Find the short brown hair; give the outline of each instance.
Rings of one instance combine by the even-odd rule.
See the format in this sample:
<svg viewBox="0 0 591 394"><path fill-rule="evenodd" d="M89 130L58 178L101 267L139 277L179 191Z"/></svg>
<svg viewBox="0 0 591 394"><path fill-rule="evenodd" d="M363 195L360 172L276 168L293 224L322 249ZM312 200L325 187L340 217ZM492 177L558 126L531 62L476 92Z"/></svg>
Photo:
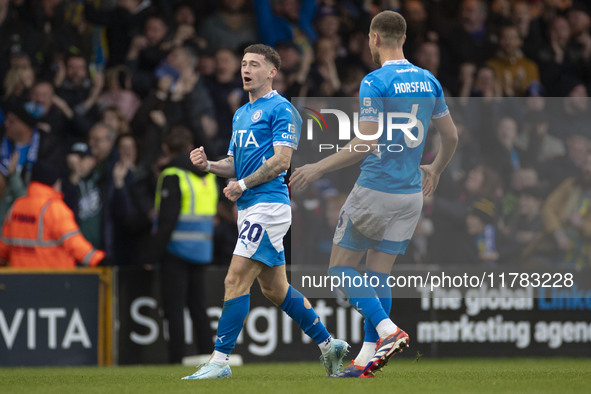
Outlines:
<svg viewBox="0 0 591 394"><path fill-rule="evenodd" d="M176 155L186 153L193 143L193 136L190 130L186 126L178 125L171 128L164 136L163 143L167 146L169 150L172 155Z"/></svg>
<svg viewBox="0 0 591 394"><path fill-rule="evenodd" d="M402 15L393 11L383 11L375 16L372 20L369 30L379 34L381 38L387 41L392 41L397 43L401 43L406 33L406 21Z"/></svg>
<svg viewBox="0 0 591 394"><path fill-rule="evenodd" d="M281 64L281 58L276 50L266 45L262 44L254 44L249 46L244 49L244 54L251 53L263 55L266 61L272 64L279 71Z"/></svg>

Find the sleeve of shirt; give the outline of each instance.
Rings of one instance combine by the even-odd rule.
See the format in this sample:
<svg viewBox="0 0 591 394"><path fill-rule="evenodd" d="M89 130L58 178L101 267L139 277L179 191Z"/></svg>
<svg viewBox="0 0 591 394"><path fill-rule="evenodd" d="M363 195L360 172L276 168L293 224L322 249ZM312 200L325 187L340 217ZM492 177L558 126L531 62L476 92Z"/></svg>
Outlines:
<svg viewBox="0 0 591 394"><path fill-rule="evenodd" d="M238 112L237 110L234 114L232 121L232 136L230 139L230 141L227 153L228 156L234 156L234 145L235 129L234 125L236 120L236 117Z"/></svg>
<svg viewBox="0 0 591 394"><path fill-rule="evenodd" d="M254 0L253 3L259 31L259 35L263 41L263 43L270 46L274 46L276 42L279 42L285 40L291 40L289 24L286 20L275 15L272 10L271 4L271 0Z"/></svg>
<svg viewBox="0 0 591 394"><path fill-rule="evenodd" d="M298 145L301 131L302 120L300 115L296 108L289 103L281 103L275 107L272 120L273 140L273 146L286 146L296 150Z"/></svg>
<svg viewBox="0 0 591 394"><path fill-rule="evenodd" d="M432 119L436 119L441 118L449 114L449 110L445 99L442 87L438 80L430 73L430 78L431 82L434 86L435 90L435 104L432 115Z"/></svg>
<svg viewBox="0 0 591 394"><path fill-rule="evenodd" d="M311 40L316 41L317 37L316 33L314 29L314 17L316 14L316 10L317 6L315 0L305 0L300 2L300 19L299 24L302 29Z"/></svg>
<svg viewBox="0 0 591 394"><path fill-rule="evenodd" d="M365 122L379 122L379 113L383 112L383 101L382 99L383 95L379 85L380 81L374 76L368 75L362 80L359 91L360 109L360 116L359 120Z"/></svg>

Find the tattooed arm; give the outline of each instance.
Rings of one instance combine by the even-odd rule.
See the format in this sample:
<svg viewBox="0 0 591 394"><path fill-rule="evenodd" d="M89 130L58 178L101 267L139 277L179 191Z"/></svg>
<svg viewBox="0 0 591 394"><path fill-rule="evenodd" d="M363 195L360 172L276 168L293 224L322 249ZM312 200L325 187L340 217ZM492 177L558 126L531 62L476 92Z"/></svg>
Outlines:
<svg viewBox="0 0 591 394"><path fill-rule="evenodd" d="M228 156L227 158L217 161L210 162L211 166L209 172L213 173L216 175L226 178L233 178L237 175L235 173L234 160L233 156Z"/></svg>
<svg viewBox="0 0 591 394"><path fill-rule="evenodd" d="M193 150L190 154L190 158L192 162L199 170L203 171L207 171L219 176L226 178L232 178L236 176L235 172L234 161L233 155L226 158L218 161L209 162L202 146L198 148Z"/></svg>
<svg viewBox="0 0 591 394"><path fill-rule="evenodd" d="M227 198L232 201L236 201L241 195L244 189L239 185L243 181L245 188L251 188L274 179L289 168L293 149L286 146L274 146L274 155L253 173L239 181L235 182L230 182L224 190L224 193Z"/></svg>

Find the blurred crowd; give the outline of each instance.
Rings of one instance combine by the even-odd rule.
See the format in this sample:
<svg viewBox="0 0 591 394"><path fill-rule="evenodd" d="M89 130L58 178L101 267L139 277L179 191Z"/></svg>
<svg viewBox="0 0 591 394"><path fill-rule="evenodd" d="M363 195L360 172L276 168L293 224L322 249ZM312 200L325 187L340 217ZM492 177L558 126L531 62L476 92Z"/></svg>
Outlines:
<svg viewBox="0 0 591 394"><path fill-rule="evenodd" d="M0 0L0 121L2 136L0 151L0 221L15 199L25 194L33 162L50 161L62 167L64 199L73 210L83 235L97 248L105 250L113 265L142 265L158 263L151 252L155 189L160 172L175 157L162 141L169 130L183 128L191 133L194 146L204 146L210 158L224 157L232 132L232 113L246 102L239 71L242 48L258 41L276 47L283 61L273 87L286 97L356 97L362 76L378 67L372 62L366 38L372 16L386 8L401 12L409 23L404 52L411 62L432 72L441 81L460 132L460 146L433 199L426 200L423 216L404 262L418 264L548 265L591 266L591 140L588 95L591 88L591 7L587 1L565 0L195 0ZM315 218L315 231L294 235L298 240L316 234L294 263L305 262L306 253L321 254L330 250L330 240L344 196L338 186L325 181L308 190L308 204L296 204L295 220ZM236 208L228 201L221 201L216 221L215 262L227 265L235 240ZM438 145L436 133L429 133L424 161L432 160Z"/></svg>

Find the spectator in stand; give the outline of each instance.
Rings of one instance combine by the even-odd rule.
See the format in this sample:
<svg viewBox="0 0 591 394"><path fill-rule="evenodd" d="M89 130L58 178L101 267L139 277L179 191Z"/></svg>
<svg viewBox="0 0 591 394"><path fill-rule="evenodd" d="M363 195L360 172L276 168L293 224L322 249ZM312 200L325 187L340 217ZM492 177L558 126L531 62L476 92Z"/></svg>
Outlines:
<svg viewBox="0 0 591 394"><path fill-rule="evenodd" d="M344 74L342 82L341 89L344 97L359 97L359 89L362 81L366 73L361 67L357 66L350 66L345 68Z"/></svg>
<svg viewBox="0 0 591 394"><path fill-rule="evenodd" d="M457 183L455 188L451 188L446 194L440 193L433 197L433 210L432 217L434 228L434 234L429 241L429 260L441 264L452 264L456 261L464 260L465 258L458 249L449 250L449 245L454 245L462 242L461 235L465 234L466 222L466 217L472 204L482 198L495 202L502 198L503 193L502 180L498 173L484 165L477 165L469 171L463 180ZM436 261L443 255L447 256L448 261L440 262Z"/></svg>
<svg viewBox="0 0 591 394"><path fill-rule="evenodd" d="M171 40L167 42L168 50L171 50L172 48L188 44L192 44L199 48L200 52L208 48L208 43L204 38L197 35L195 27L196 25L196 16L194 7L192 6L190 2L180 2L176 7L174 13L174 21L171 27L175 27Z"/></svg>
<svg viewBox="0 0 591 394"><path fill-rule="evenodd" d="M102 123L96 123L89 132L88 144L95 166L83 177L85 168L76 169L76 175L70 178L78 182L72 185L76 193L71 200L76 207L78 215L77 219L82 233L95 248L106 250L108 258L113 256L113 219L111 212L110 196L113 190L113 181L112 176L116 155L114 148L116 137L116 131ZM85 163L78 163L83 166Z"/></svg>
<svg viewBox="0 0 591 394"><path fill-rule="evenodd" d="M156 15L152 15L146 18L143 34L133 37L127 55L127 65L131 72L133 89L141 96L148 94L153 82L155 69L167 55L170 48L169 37L169 28L167 22L160 16Z"/></svg>
<svg viewBox="0 0 591 394"><path fill-rule="evenodd" d="M271 2L271 0L254 0L254 4L259 32L262 42L267 45L274 47L279 42L291 41L299 48L301 52L312 51L312 43L318 38L313 27L313 20L316 10L316 0L279 0Z"/></svg>
<svg viewBox="0 0 591 394"><path fill-rule="evenodd" d="M521 167L513 172L511 179L510 184L501 201L500 217L499 228L506 234L509 232L509 228L514 226L518 214L520 193L524 190L530 188L541 188L540 178L536 170L531 167Z"/></svg>
<svg viewBox="0 0 591 394"><path fill-rule="evenodd" d="M198 59L196 52L191 46L182 46L174 49L167 58L167 62L177 74L178 78L170 90L170 100L173 105L169 106L170 111L165 111L166 118L169 125L184 124L190 129L196 142L200 146L206 146L217 132L217 124L215 120L215 109L204 82L196 70Z"/></svg>
<svg viewBox="0 0 591 394"><path fill-rule="evenodd" d="M67 104L60 98L54 94L54 89L50 82L44 81L40 81L33 86L30 96L30 105L34 105L34 110L37 111L38 119L37 127L46 134L52 146L62 152L65 144L66 128L67 120L73 118L73 112Z"/></svg>
<svg viewBox="0 0 591 394"><path fill-rule="evenodd" d="M496 128L496 138L493 144L482 145L482 153L490 167L502 175L505 187L509 185L511 177L514 171L527 164L527 156L521 149L516 146L516 141L519 134L519 126L516 120L510 116L505 116L498 121Z"/></svg>
<svg viewBox="0 0 591 394"><path fill-rule="evenodd" d="M530 59L535 59L539 51L543 44L544 38L544 33L540 19L533 17L529 1L525 0L517 0L512 2L511 7L511 21L513 25L517 27L521 39L523 43L522 50L525 56Z"/></svg>
<svg viewBox="0 0 591 394"><path fill-rule="evenodd" d="M156 206L157 216L154 226L153 259L161 265L161 277L164 313L169 325L169 362L179 363L185 354L184 307L188 306L191 316L199 354L208 354L213 350L212 335L209 318L204 305L206 281L205 267L213 261L213 245L214 219L217 211L218 197L218 188L215 175L199 171L191 162L188 155L193 148L191 133L187 128L177 126L172 128L164 138L164 148L172 159L160 176L156 193Z"/></svg>
<svg viewBox="0 0 591 394"><path fill-rule="evenodd" d="M115 130L116 130L118 136L124 135L130 133L131 129L122 111L117 107L108 107L103 110L102 117L101 121L109 126Z"/></svg>
<svg viewBox="0 0 591 394"><path fill-rule="evenodd" d="M62 182L62 188L64 195L64 201L74 213L77 222L80 222L78 201L79 197L78 185L81 179L85 178L89 175L96 165L96 160L92 156L87 143L78 141L70 145L66 157L67 170Z"/></svg>
<svg viewBox="0 0 591 394"><path fill-rule="evenodd" d="M534 82L539 82L540 79L538 67L533 61L525 57L521 49L523 44L518 28L515 26L510 25L501 27L499 43L499 51L496 56L487 62L488 66L493 69L502 87L504 96L524 96L527 89Z"/></svg>
<svg viewBox="0 0 591 394"><path fill-rule="evenodd" d="M591 60L591 34L590 30L591 26L591 11L587 1L575 1L572 7L568 11L567 16L569 23L571 35L571 43L577 55L577 77L584 80L588 84L591 80L591 72L588 65Z"/></svg>
<svg viewBox="0 0 591 394"><path fill-rule="evenodd" d="M155 163L161 151L162 136L168 127L166 116L164 111L168 105L168 99L172 82L172 77L165 75L158 79L156 88L142 102L131 123L131 127L135 135L139 142L139 156L142 157L143 164L148 167Z"/></svg>
<svg viewBox="0 0 591 394"><path fill-rule="evenodd" d="M7 0L0 0L0 81L4 81L7 70L11 67L12 57L15 53L27 54L31 54L35 53L40 41L39 33L26 21L19 17L19 13L16 9L16 2Z"/></svg>
<svg viewBox="0 0 591 394"><path fill-rule="evenodd" d="M473 63L463 63L460 69L459 80L460 82L459 97L483 97L487 98L502 97L502 90L500 85L497 80L494 70L488 66L484 66L477 69Z"/></svg>
<svg viewBox="0 0 591 394"><path fill-rule="evenodd" d="M136 93L131 90L132 87L131 76L127 67L123 66L117 66L107 70L105 77L105 91L101 96L98 103L103 110L103 118L104 116L104 109L112 107L117 107L127 121L131 121L137 110L141 104L141 101Z"/></svg>
<svg viewBox="0 0 591 394"><path fill-rule="evenodd" d="M16 99L25 100L35 82L35 74L30 61L26 55L19 55L17 56L23 59L14 63L8 70L3 81L3 101L8 101L12 99ZM13 55L11 59L16 58Z"/></svg>
<svg viewBox="0 0 591 394"><path fill-rule="evenodd" d="M281 74L285 86L284 97L302 97L309 96L308 89L309 89L308 78L314 56L311 51L302 52L293 42L288 41L286 42L281 42L277 44L277 50L281 59Z"/></svg>
<svg viewBox="0 0 591 394"><path fill-rule="evenodd" d="M86 20L94 24L105 26L108 46L109 59L107 65L109 67L126 63L124 62L133 36L140 33L145 21L147 17L155 12L150 0L117 0L117 7L106 9L96 7L94 0L86 0L85 15Z"/></svg>
<svg viewBox="0 0 591 394"><path fill-rule="evenodd" d="M342 58L346 57L348 53L346 46L346 42L343 38L348 34L343 31L344 28L341 24L341 18L337 11L333 8L325 7L320 9L315 22L315 27L318 34L318 39L323 38L328 39L333 43L337 55L338 63L341 67L338 68L340 73L342 65L341 62Z"/></svg>
<svg viewBox="0 0 591 394"><path fill-rule="evenodd" d="M473 63L479 66L492 57L494 53L494 47L490 38L491 33L486 24L488 12L488 8L487 3L483 0L463 0L460 7L457 27L449 28L443 23L437 24L438 32L441 38L442 51L449 54L448 58L452 72L456 72L462 63L469 62Z"/></svg>
<svg viewBox="0 0 591 394"><path fill-rule="evenodd" d="M539 96L541 93L541 86L537 94L531 89L529 95L525 100L525 113L523 127L517 142L522 149L527 150L527 154L533 166L537 166L548 161L565 155L565 146L563 141L550 133L550 120L552 116L547 111L558 101Z"/></svg>
<svg viewBox="0 0 591 394"><path fill-rule="evenodd" d="M325 38L320 38L315 45L315 57L316 61L312 65L310 70L309 79L310 85L308 91L308 95L312 97L325 97L340 96L341 82L337 71L336 60L337 56L336 49L333 42L329 39Z"/></svg>
<svg viewBox="0 0 591 394"><path fill-rule="evenodd" d="M512 7L511 0L492 0L489 19L490 23L495 26L501 26L509 24L511 19L512 13Z"/></svg>
<svg viewBox="0 0 591 394"><path fill-rule="evenodd" d="M564 180L565 176L576 176L580 174L585 163L586 158L591 155L591 140L585 132L573 130L566 138L566 155L558 157L552 160L540 164L538 173L544 174L544 178L547 182L551 191L555 188Z"/></svg>
<svg viewBox="0 0 591 394"><path fill-rule="evenodd" d="M60 151L50 144L45 133L40 132L36 127L38 120L34 113L30 112L31 107L20 101L9 101L2 109L6 116L4 124L5 133L0 146L0 196L1 202L0 214L2 219L16 198L23 196L30 181L33 164L38 160L44 160L59 164L61 157Z"/></svg>
<svg viewBox="0 0 591 394"><path fill-rule="evenodd" d="M76 267L76 261L84 266L96 266L104 259L105 255L103 251L95 249L81 234L72 212L63 201L61 193L61 183L59 169L52 164L39 161L33 165L30 185L27 190L27 195L16 200L10 214L4 223L0 240L0 265L8 263L9 267L18 268L37 269L41 268L58 269L71 269Z"/></svg>
<svg viewBox="0 0 591 394"><path fill-rule="evenodd" d="M245 103L246 99L243 93L242 84L242 80L238 73L240 69L240 61L234 52L228 49L220 49L215 52L216 69L214 77L205 79L206 84L216 110L216 119L218 126L218 132L215 137L213 143L215 145L214 156L222 156L226 155L229 141L232 135L232 120L234 112Z"/></svg>
<svg viewBox="0 0 591 394"><path fill-rule="evenodd" d="M517 213L506 224L506 240L510 240L510 252L505 257L506 262L515 265L520 265L538 268L544 266L548 266L551 262L551 253L545 242L543 242L545 232L541 213L543 204L545 197L543 190L538 187L529 187L524 189L519 193Z"/></svg>
<svg viewBox="0 0 591 394"><path fill-rule="evenodd" d="M104 84L104 77L102 73L97 71L94 75L92 80L89 78L87 60L83 57L76 55L70 55L65 62L65 75L63 80L58 80L54 81L56 88L56 94L64 100L74 113L71 123L68 127L70 137L81 139L86 138L89 129L99 118L99 113L97 103L102 91Z"/></svg>
<svg viewBox="0 0 591 394"><path fill-rule="evenodd" d="M213 78L215 74L216 70L216 64L215 53L209 50L205 50L200 53L198 64L198 73L205 78Z"/></svg>
<svg viewBox="0 0 591 394"><path fill-rule="evenodd" d="M426 41L425 42L419 43L414 54L414 64L429 71L439 80L450 82L451 78L444 75L441 71L441 52L439 46L436 42ZM446 86L442 86L445 92L449 91Z"/></svg>
<svg viewBox="0 0 591 394"><path fill-rule="evenodd" d="M570 27L566 18L562 16L556 16L551 22L549 26L549 41L539 51L537 55L537 62L539 66L541 75L541 81L544 87L546 87L550 96L560 96L560 82L562 76L574 73L577 54L569 43L570 39Z"/></svg>
<svg viewBox="0 0 591 394"><path fill-rule="evenodd" d="M136 131L137 135L142 141L140 148L140 155L153 162L158 155L162 140L162 133L174 125L183 125L189 128L193 134L194 139L199 146L209 146L217 131L217 123L215 119L215 108L203 79L196 69L198 58L193 48L189 46L182 46L174 49L168 56L166 62L162 64L156 72L158 79L157 88L143 102L132 123L132 129Z"/></svg>
<svg viewBox="0 0 591 394"><path fill-rule="evenodd" d="M588 155L585 159L581 174L569 177L550 194L544 203L542 212L545 228L548 233L553 235L558 251L556 255L556 262L561 265L573 268L591 267L591 155Z"/></svg>
<svg viewBox="0 0 591 394"><path fill-rule="evenodd" d="M80 53L90 54L90 41L85 41L82 34L74 34L66 22L65 12L66 2L62 1L48 0L36 2L30 2L29 9L21 14L22 18L30 19L34 33L37 37L39 45L34 52L30 52L39 68L42 72L38 75L44 78L52 77L47 72L55 51L66 51L71 50Z"/></svg>
<svg viewBox="0 0 591 394"><path fill-rule="evenodd" d="M113 246L114 254L113 259L115 265L128 265L137 263L138 241L142 231L147 229L144 225L148 218L141 215L140 207L136 205L135 195L133 191L136 183L141 182L147 174L139 165L138 158L137 142L131 134L122 134L117 138L116 147L119 154L119 160L114 164L112 173L113 185L113 190L110 198L111 212L113 219Z"/></svg>
<svg viewBox="0 0 591 394"><path fill-rule="evenodd" d="M247 9L246 0L222 0L218 10L212 15L205 19L202 26L200 34L207 42L210 50L215 51L222 48L227 48L235 52L247 44L258 42L258 35L255 26L254 16Z"/></svg>
<svg viewBox="0 0 591 394"><path fill-rule="evenodd" d="M490 200L483 198L474 202L471 206L465 220L465 235L467 238L465 242L458 247L464 250L457 263L471 265L477 262L487 267L492 268L496 267L500 256L498 248L498 233L495 224L495 204Z"/></svg>
<svg viewBox="0 0 591 394"><path fill-rule="evenodd" d="M403 48L405 53L413 54L417 51L419 46L424 42L436 39L437 35L430 27L428 22L429 14L425 4L422 0L409 0L404 2L402 13L406 19L407 25L407 37Z"/></svg>

